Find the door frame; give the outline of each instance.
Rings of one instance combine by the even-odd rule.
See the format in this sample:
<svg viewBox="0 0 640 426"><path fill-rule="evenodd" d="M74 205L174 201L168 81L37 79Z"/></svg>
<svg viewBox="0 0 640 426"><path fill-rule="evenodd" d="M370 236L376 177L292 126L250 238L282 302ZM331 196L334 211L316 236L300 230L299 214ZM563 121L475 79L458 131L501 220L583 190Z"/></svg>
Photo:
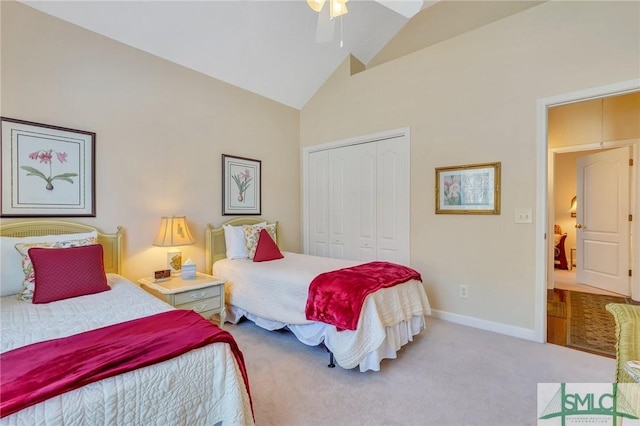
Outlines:
<svg viewBox="0 0 640 426"><path fill-rule="evenodd" d="M535 280L535 311L534 315L535 333L535 341L546 342L546 309L549 262L554 263L550 257L551 239L546 237L553 234L549 218L553 211L552 198L553 194L552 181L549 176L553 169L549 166L550 158L548 143L548 108L561 105L634 92L640 90L640 79L635 79L539 99L537 103L536 148L537 177L536 206L536 219ZM640 300L640 255L632 259L631 268L637 272L632 276L631 291L633 300ZM632 247L640 247L640 218L636 217L632 224ZM638 189L640 185L636 185L636 198Z"/></svg>

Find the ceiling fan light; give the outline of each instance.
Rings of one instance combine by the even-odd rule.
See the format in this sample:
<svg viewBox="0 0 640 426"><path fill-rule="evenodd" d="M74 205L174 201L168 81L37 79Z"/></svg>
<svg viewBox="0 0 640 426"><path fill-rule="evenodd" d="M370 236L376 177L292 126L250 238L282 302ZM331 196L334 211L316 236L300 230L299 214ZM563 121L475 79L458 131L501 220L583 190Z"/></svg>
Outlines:
<svg viewBox="0 0 640 426"><path fill-rule="evenodd" d="M334 18L345 14L348 13L347 7L346 6L346 2L349 0L330 0L330 14L332 18Z"/></svg>
<svg viewBox="0 0 640 426"><path fill-rule="evenodd" d="M308 5L315 11L318 12L321 10L324 4L325 0L307 0Z"/></svg>

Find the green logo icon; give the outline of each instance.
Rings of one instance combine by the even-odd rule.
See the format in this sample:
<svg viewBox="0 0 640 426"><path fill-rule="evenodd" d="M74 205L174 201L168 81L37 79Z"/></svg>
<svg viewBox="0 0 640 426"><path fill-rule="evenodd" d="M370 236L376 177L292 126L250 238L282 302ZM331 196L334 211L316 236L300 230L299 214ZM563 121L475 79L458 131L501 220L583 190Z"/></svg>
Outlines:
<svg viewBox="0 0 640 426"><path fill-rule="evenodd" d="M639 407L634 406L640 399L640 385L635 384L572 384L568 390L566 382L559 384L539 384L539 405L540 403L540 385L559 386L540 415L539 420L559 419L562 426L566 425L567 418L572 417L571 424L592 424L596 416L600 418L598 423L602 424L606 417L610 418L612 425L618 425L623 419L636 420L640 419ZM640 424L640 422L632 422L632 424ZM543 426L546 422L539 422ZM598 389L593 388L600 385Z"/></svg>

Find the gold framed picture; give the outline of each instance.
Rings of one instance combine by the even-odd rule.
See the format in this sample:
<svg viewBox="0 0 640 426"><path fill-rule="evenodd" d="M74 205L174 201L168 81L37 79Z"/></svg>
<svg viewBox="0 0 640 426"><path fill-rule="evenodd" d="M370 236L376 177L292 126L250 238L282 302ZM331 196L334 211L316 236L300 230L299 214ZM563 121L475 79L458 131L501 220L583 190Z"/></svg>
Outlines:
<svg viewBox="0 0 640 426"><path fill-rule="evenodd" d="M436 168L436 214L500 214L500 198L501 162L454 166Z"/></svg>

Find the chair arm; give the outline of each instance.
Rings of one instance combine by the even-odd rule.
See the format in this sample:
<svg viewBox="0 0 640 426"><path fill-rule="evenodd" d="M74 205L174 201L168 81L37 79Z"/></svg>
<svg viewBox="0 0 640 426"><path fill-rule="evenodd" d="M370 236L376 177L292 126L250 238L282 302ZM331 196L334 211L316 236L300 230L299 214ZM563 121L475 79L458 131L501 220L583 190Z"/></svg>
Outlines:
<svg viewBox="0 0 640 426"><path fill-rule="evenodd" d="M616 361L617 365L616 374L616 382L621 383L635 383L632 377L627 374L624 370L624 366L628 360L640 360L640 305L634 305L618 303L608 303L605 308L614 316L616 327Z"/></svg>

